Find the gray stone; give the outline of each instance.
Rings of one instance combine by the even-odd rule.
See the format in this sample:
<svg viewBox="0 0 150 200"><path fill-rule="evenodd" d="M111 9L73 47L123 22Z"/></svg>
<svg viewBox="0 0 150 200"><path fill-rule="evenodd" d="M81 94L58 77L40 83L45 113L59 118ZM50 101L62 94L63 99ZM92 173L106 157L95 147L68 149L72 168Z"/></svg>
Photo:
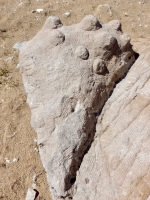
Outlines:
<svg viewBox="0 0 150 200"><path fill-rule="evenodd" d="M19 58L20 69L22 74L24 86L27 93L27 101L31 109L32 116L31 120L31 124L37 133L38 137L39 152L41 157L42 162L47 174L47 179L52 193L53 199L70 198L73 196L73 186L76 179L76 173L79 169L84 156L88 151L94 138L96 129L97 118L105 102L108 98L116 83L128 70L134 61L134 53L129 42L124 41L123 34L119 28L118 21L114 21L103 26L100 23L95 17L90 15L85 17L79 24L68 26L63 26L60 20L56 17L49 17L41 31L31 40L22 46Z"/></svg>
<svg viewBox="0 0 150 200"><path fill-rule="evenodd" d="M130 200L140 199L141 200L150 198L149 194L150 182L149 170L150 166L150 158L149 154L150 150L150 94L150 41L148 47L146 42L141 42L140 44L136 44L140 52L140 56L130 70L125 78L119 83L118 83L111 96L107 101L98 120L96 127L96 133L90 149L84 157L76 178L76 183L75 181L73 199L76 200Z"/></svg>
<svg viewBox="0 0 150 200"><path fill-rule="evenodd" d="M21 42L23 41L20 41L13 46L13 50L17 51L21 51L20 50L22 47L26 42L27 41Z"/></svg>
<svg viewBox="0 0 150 200"><path fill-rule="evenodd" d="M31 188L28 188L27 195L26 196L26 200L35 200L36 195L36 191Z"/></svg>

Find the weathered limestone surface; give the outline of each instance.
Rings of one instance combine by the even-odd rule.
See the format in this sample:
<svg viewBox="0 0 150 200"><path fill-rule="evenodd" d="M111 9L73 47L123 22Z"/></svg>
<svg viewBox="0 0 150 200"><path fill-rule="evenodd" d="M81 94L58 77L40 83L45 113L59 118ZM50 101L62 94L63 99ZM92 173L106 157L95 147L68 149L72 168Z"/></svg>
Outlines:
<svg viewBox="0 0 150 200"><path fill-rule="evenodd" d="M97 119L104 104L116 83L128 70L134 61L134 53L130 44L130 38L127 34L123 34L121 30L121 25L119 21L115 20L107 24L103 25L93 16L89 15L83 19L80 23L70 26L63 26L60 20L56 17L49 17L41 31L30 41L25 44L20 51L20 67L24 84L27 94L27 101L31 109L32 115L31 124L37 133L38 137L39 151L43 165L47 173L47 177L53 197L53 199L68 198L72 198L75 191L73 184L76 180L76 173L80 166L84 156L88 151L95 136ZM83 175L77 177L77 191L74 197L76 199L87 199L86 194L82 195L84 191L88 191L90 200L95 197L93 196L101 193L103 187L103 194L107 185L109 190L107 193L113 196L110 175L104 165L103 160L104 155L101 151L101 147L98 143L96 152L89 157L89 164L86 161L88 153L80 170ZM103 132L103 127L107 127L110 117L109 115L108 120L104 120L104 125L98 129L97 136L89 153L91 152L96 141L99 140L98 133ZM96 181L92 184L92 177L88 184L88 175L86 178L86 170L91 171L93 177ZM108 140L106 144L108 152L112 153L108 144L112 137L107 135ZM98 167L92 170L93 160L98 163ZM112 115L113 117L119 108L113 106L114 109ZM100 178L100 171L103 177L109 178L105 180ZM114 169L119 161L117 160L113 165ZM97 187L100 187L99 193L96 193ZM118 147L114 145L114 151ZM110 134L116 134L116 131ZM93 167L97 167L95 163ZM88 188L89 184L91 188Z"/></svg>
<svg viewBox="0 0 150 200"><path fill-rule="evenodd" d="M73 199L76 200L140 200L146 200L150 199L150 46L143 42L135 45L139 48L140 56L130 70L124 80L118 83L111 96L106 103L96 125L96 132L94 140L88 153L85 155L78 173L75 185L76 191Z"/></svg>

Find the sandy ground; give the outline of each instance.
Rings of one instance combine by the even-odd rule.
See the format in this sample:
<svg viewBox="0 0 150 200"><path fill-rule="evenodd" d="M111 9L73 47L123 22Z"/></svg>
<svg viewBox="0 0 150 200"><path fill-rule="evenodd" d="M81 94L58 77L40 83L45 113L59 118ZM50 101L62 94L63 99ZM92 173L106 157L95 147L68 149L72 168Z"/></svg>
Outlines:
<svg viewBox="0 0 150 200"><path fill-rule="evenodd" d="M0 194L0 200L24 200L28 189L34 183L36 184L36 188L39 193L37 200L50 200L51 198L48 187L44 170L37 151L36 134L30 125L30 119L31 117L30 110L26 102L26 95L24 90L20 73L17 67L18 61L18 53L13 50L13 45L19 41L26 41L31 39L43 25L48 16L53 15L58 16L65 25L79 22L86 14L93 14L99 19L102 24L114 19L121 19L123 31L129 34L133 40L133 42L139 38L149 38L150 28L150 0L125 0L127 1L119 0L67 0L4 0L0 0L0 114ZM43 12L31 12L37 9L43 9ZM69 16L64 15L65 12L69 12Z"/></svg>

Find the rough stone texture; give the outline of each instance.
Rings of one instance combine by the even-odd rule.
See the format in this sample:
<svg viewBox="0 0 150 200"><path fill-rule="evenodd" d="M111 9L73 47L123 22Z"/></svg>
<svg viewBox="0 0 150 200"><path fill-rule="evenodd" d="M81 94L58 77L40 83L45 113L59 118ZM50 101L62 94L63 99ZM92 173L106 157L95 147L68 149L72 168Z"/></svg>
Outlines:
<svg viewBox="0 0 150 200"><path fill-rule="evenodd" d="M60 20L56 17L49 17L41 31L30 41L25 44L21 49L20 56L20 67L24 84L27 94L27 101L31 109L32 115L31 124L37 133L38 137L39 151L43 165L47 173L47 177L53 197L53 199L66 198L71 198L73 194L73 185L76 179L76 173L79 168L83 158L90 147L94 137L96 129L97 118L105 102L108 98L115 84L128 70L134 61L134 53L130 44L130 38L127 34L123 34L121 30L121 26L120 22L116 20L102 26L98 20L93 16L89 15L84 18L80 23L70 26L63 26Z"/></svg>
<svg viewBox="0 0 150 200"><path fill-rule="evenodd" d="M139 49L140 55L139 57L126 76L115 88L112 95L108 100L103 108L102 112L98 119L95 137L90 149L86 155L85 155L78 173L75 185L75 194L73 198L75 200L142 200L146 200L150 199L150 143L150 46L148 47L143 42L135 45ZM143 45L145 45L145 49Z"/></svg>

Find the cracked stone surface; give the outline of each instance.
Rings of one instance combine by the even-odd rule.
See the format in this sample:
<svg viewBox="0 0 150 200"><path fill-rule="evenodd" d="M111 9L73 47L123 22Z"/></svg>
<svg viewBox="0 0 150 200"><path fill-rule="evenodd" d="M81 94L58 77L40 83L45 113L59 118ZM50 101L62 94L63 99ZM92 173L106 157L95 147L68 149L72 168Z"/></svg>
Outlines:
<svg viewBox="0 0 150 200"><path fill-rule="evenodd" d="M83 185L79 186L80 178L83 179L78 174L76 182L76 172L81 170L81 174L84 171L82 163L84 156L88 152L95 137L97 120L102 108L109 97L115 85L126 73L135 60L129 36L122 33L120 21L116 20L102 26L94 16L90 15L84 18L80 23L69 26L63 25L59 18L52 16L48 18L43 27L32 40L25 43L21 49L19 58L20 68L22 74L24 86L27 94L27 101L31 109L32 116L31 120L31 124L38 136L39 151L42 162L47 174L47 179L54 199L81 199L81 196L85 189ZM112 192L111 188L111 184L107 183L110 188L110 193ZM88 199L85 194L82 199ZM86 166L85 171L91 169ZM94 185L91 185L90 193ZM95 174L97 179L99 174ZM85 180L88 184L88 179Z"/></svg>
<svg viewBox="0 0 150 200"><path fill-rule="evenodd" d="M149 179L150 181L150 158L149 154L150 150L150 94L150 47L143 43L137 44L141 55L139 57L131 68L127 75L115 88L112 95L108 100L103 108L102 112L98 119L94 140L88 153L85 155L80 168L77 174L76 182L74 187L75 189L75 193L73 197L74 200L126 200L131 200L135 199L142 200L146 200L150 199L149 193L150 189Z"/></svg>

